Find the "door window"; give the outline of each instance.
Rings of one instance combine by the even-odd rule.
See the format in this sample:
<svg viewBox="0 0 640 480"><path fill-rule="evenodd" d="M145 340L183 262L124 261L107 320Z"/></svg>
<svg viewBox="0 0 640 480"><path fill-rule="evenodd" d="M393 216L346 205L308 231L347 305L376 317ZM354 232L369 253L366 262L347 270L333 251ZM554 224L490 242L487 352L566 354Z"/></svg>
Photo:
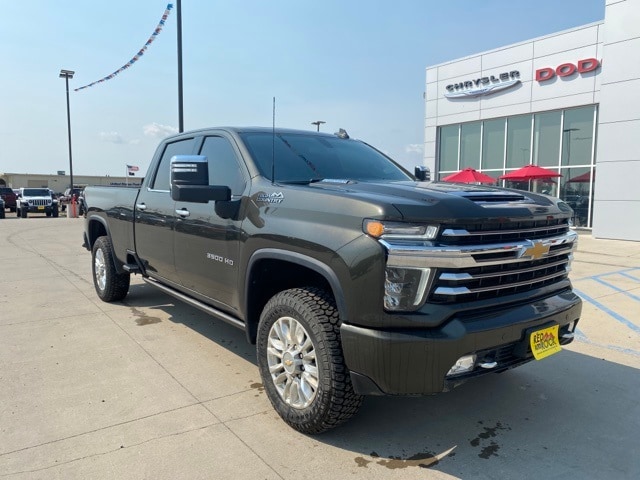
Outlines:
<svg viewBox="0 0 640 480"><path fill-rule="evenodd" d="M228 186L231 190L233 195L241 195L245 187L245 179L232 145L226 138L218 136L211 136L205 138L200 154L207 157L208 161L209 177L209 185L223 185Z"/></svg>
<svg viewBox="0 0 640 480"><path fill-rule="evenodd" d="M176 155L189 155L193 153L195 138L189 138L167 144L164 151L153 181L150 187L151 189L155 190L170 191L170 159Z"/></svg>

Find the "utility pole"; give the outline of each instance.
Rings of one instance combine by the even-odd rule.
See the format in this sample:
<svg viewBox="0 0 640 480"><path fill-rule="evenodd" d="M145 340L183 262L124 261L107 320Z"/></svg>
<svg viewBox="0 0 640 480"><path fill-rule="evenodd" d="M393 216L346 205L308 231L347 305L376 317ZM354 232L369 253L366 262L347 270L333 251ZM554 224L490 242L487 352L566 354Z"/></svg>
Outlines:
<svg viewBox="0 0 640 480"><path fill-rule="evenodd" d="M179 120L178 125L179 133L183 133L184 129L183 102L183 87L182 64L182 25L181 4L181 0L176 0L177 10L177 48L178 70L178 112Z"/></svg>

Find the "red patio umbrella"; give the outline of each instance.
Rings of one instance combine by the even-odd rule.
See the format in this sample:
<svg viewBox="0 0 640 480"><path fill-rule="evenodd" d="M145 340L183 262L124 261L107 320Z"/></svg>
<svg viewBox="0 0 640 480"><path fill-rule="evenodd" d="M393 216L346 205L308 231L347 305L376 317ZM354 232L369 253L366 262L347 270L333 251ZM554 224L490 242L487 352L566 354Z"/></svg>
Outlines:
<svg viewBox="0 0 640 480"><path fill-rule="evenodd" d="M578 176L572 178L567 181L567 183L573 182L578 183L587 183L591 181L591 172L588 171Z"/></svg>
<svg viewBox="0 0 640 480"><path fill-rule="evenodd" d="M472 168L469 167L449 175L441 180L447 182L468 183L496 183L496 179L490 176L483 173L479 172Z"/></svg>
<svg viewBox="0 0 640 480"><path fill-rule="evenodd" d="M516 181L526 181L540 179L546 179L554 177L561 177L562 175L552 170L551 170L531 164L519 169L508 173L499 177L501 179Z"/></svg>

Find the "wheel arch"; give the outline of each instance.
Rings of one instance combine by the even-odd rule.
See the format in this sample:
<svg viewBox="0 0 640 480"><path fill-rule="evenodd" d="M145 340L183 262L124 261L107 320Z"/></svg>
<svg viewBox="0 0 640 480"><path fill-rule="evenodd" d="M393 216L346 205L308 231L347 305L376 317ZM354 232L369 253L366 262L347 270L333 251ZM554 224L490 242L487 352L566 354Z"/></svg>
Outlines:
<svg viewBox="0 0 640 480"><path fill-rule="evenodd" d="M93 217L88 220L87 227L85 234L85 241L87 248L91 251L95 242L99 237L103 236L107 236L111 238L110 232L107 223L103 218L99 217Z"/></svg>
<svg viewBox="0 0 640 480"><path fill-rule="evenodd" d="M98 216L94 216L87 220L87 227L84 233L84 246L91 252L96 241L100 237L105 236L109 238L111 247L111 253L117 273L124 273L125 271L121 262L126 263L129 255L127 252L127 259L119 259L116 253L111 233L109 229L108 224L104 218Z"/></svg>
<svg viewBox="0 0 640 480"><path fill-rule="evenodd" d="M346 302L341 284L337 275L333 269L319 260L300 253L277 249L268 248L254 252L250 258L247 266L244 289L242 297L242 303L245 314L246 333L249 343L255 343L258 323L263 308L271 297L280 291L290 288L306 286L314 286L326 289L333 297L342 320L347 319L347 311ZM275 270L279 278L275 279L271 275Z"/></svg>

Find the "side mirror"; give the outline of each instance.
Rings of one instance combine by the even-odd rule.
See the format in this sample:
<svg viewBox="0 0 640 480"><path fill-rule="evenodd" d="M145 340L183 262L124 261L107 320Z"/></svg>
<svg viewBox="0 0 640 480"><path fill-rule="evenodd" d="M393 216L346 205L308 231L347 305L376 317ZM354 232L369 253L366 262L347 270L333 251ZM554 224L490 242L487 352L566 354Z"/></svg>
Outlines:
<svg viewBox="0 0 640 480"><path fill-rule="evenodd" d="M423 181L430 181L430 170L427 166L419 165L414 167L414 175L418 180Z"/></svg>
<svg viewBox="0 0 640 480"><path fill-rule="evenodd" d="M207 156L183 155L177 155L171 158L170 167L171 198L176 201L192 202L199 203L207 203L212 200L215 201L228 201L231 197L231 192L228 186L209 186L208 163Z"/></svg>

